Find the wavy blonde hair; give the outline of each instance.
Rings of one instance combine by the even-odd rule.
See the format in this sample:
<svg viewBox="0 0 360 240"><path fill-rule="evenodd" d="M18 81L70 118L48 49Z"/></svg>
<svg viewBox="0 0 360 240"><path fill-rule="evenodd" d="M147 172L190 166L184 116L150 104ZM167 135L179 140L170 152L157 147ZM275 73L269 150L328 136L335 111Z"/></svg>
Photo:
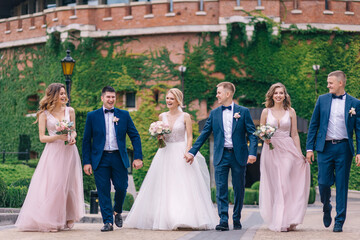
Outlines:
<svg viewBox="0 0 360 240"><path fill-rule="evenodd" d="M284 91L285 98L283 102L283 106L285 110L289 110L287 109L291 108L291 99L288 93L287 92L286 88L282 83L278 82L278 83L273 84L269 89L265 96L265 106L268 108L270 108L274 106L274 103L273 96L277 88L282 88Z"/></svg>
<svg viewBox="0 0 360 240"><path fill-rule="evenodd" d="M36 114L36 119L35 123L38 122L40 114L47 110L50 112L52 112L55 107L55 106L59 99L59 94L61 89L64 88L66 91L65 85L60 83L51 83L47 88L45 92L45 96L40 100L39 105L39 109ZM68 97L66 95L66 101L68 101Z"/></svg>
<svg viewBox="0 0 360 240"><path fill-rule="evenodd" d="M183 93L177 88L172 88L167 92L166 96L170 93L174 95L176 100L181 108L183 108Z"/></svg>

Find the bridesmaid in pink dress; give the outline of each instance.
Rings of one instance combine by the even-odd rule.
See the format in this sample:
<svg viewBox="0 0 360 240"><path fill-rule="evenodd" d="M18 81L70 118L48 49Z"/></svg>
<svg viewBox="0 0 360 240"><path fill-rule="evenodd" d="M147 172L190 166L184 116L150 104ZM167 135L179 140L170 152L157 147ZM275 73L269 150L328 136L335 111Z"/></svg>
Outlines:
<svg viewBox="0 0 360 240"><path fill-rule="evenodd" d="M49 85L44 96L41 100L36 122L39 122L39 135L40 141L46 144L38 164L31 181L27 195L15 225L22 231L35 231L54 232L65 229L71 229L76 221L80 220L84 215L84 206L83 187L81 163L78 150L75 144L76 131L72 131L71 136L65 135L56 135L56 124L60 121L65 120L74 122L75 127L75 114L74 109L65 105L68 100L64 85L59 83L54 83ZM45 129L46 127L49 135L45 135ZM70 141L66 146L64 141Z"/></svg>
<svg viewBox="0 0 360 240"><path fill-rule="evenodd" d="M297 225L302 223L307 207L310 185L310 168L301 152L300 141L297 130L297 125L296 112L291 106L290 96L288 94L284 85L280 83L276 83L271 86L266 95L266 107L263 111L261 117L260 124L264 125L269 124L278 128L274 135L270 140L266 140L263 146L261 155L260 168L261 175L260 182L259 205L261 215L270 230L275 231L288 231L295 230ZM273 145L274 149L270 150L269 145L270 141Z"/></svg>

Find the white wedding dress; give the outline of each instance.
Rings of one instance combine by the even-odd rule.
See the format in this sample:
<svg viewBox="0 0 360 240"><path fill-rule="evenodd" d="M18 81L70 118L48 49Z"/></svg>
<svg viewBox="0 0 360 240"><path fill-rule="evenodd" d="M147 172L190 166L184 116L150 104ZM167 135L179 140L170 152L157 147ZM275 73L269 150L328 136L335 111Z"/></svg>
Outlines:
<svg viewBox="0 0 360 240"><path fill-rule="evenodd" d="M213 229L218 221L215 208L211 200L209 172L204 158L201 154L197 154L192 165L185 162L184 153L186 149L186 132L184 120L184 113L182 113L174 123L171 133L165 136L166 147L158 149L142 185L135 202L124 223L126 227L132 228L162 230L174 230L180 228L207 229ZM163 121L168 124L167 113L163 113Z"/></svg>

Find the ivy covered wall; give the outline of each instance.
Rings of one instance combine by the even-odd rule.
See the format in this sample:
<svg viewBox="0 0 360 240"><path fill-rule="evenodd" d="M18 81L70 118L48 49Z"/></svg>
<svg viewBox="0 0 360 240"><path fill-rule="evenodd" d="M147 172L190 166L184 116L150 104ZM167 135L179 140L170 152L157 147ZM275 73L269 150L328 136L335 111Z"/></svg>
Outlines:
<svg viewBox="0 0 360 240"><path fill-rule="evenodd" d="M76 64L72 80L72 105L77 112L78 146L81 152L82 131L87 112L100 107L100 91L104 85L113 85L117 91L136 91L142 100L137 112L130 112L141 135L145 160L145 168L133 172L137 187L139 187L156 151L154 141L149 139L147 130L150 123L155 120L164 107L161 103L163 98L156 102L155 93L162 95L171 84L180 87L178 65L170 60L170 53L166 47L142 54L134 54L126 48L128 41L141 41L141 39L113 38L98 40L89 38L77 39L77 46L70 42L60 43L55 34L51 36L45 46L18 48L0 52L4 56L0 61L1 76L0 81L0 150L17 151L20 134L31 135L31 150L40 153L45 146L39 142L37 125L31 123L36 119L24 116L34 110L34 99L42 97L46 86L53 82L64 82L59 60L64 57L65 50L69 48ZM326 85L327 73L336 70L342 70L348 75L347 92L356 97L360 97L360 86L357 82L360 76L359 65L360 38L359 34L336 31L323 31L315 29L284 31L278 36L272 36L272 26L267 23L257 23L252 40L246 40L245 28L243 24L234 23L228 26L229 32L226 46L220 45L218 35L207 33L200 34L197 46L184 43L183 54L183 65L188 66L185 75L185 104L189 107L191 102L197 99L206 101L209 109L215 101L215 91L217 83L224 81L232 81L237 88L235 97L240 104L249 107L263 107L264 97L270 85L276 82L282 82L286 87L292 99L293 106L300 117L310 119L317 96L328 92ZM353 166L352 172L351 189L360 188L360 171ZM313 64L320 64L317 89L315 88ZM302 138L302 146L306 138L305 134ZM192 110L194 120L196 111ZM194 124L194 131L198 128Z"/></svg>

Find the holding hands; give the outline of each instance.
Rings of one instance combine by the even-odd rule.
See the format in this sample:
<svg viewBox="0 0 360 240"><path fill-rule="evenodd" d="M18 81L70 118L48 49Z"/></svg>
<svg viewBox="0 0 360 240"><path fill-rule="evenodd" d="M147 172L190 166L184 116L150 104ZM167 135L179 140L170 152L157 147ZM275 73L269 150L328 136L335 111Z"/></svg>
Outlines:
<svg viewBox="0 0 360 240"><path fill-rule="evenodd" d="M194 156L192 155L188 152L187 151L184 155L184 158L187 160L185 161L191 165L192 164L194 160Z"/></svg>
<svg viewBox="0 0 360 240"><path fill-rule="evenodd" d="M247 163L250 164L254 164L252 163L256 162L256 156L250 155L248 157Z"/></svg>

